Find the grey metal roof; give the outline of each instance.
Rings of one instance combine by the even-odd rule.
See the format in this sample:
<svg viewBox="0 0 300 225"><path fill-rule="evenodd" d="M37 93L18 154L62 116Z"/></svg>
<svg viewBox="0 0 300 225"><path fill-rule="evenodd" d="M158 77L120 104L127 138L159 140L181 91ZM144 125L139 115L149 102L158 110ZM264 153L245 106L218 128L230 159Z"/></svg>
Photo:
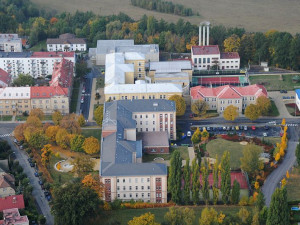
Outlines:
<svg viewBox="0 0 300 225"><path fill-rule="evenodd" d="M152 132L139 132L137 135L137 139L142 141L144 147L169 147L169 143L168 132L166 131L156 131Z"/></svg>
<svg viewBox="0 0 300 225"><path fill-rule="evenodd" d="M175 111L175 102L162 99L158 100L137 100L127 101L125 100L109 102L105 103L104 110L102 130L105 131L112 131L111 134L102 138L101 150L100 171L100 176L117 176L151 175L157 174L155 175L167 174L167 170L166 165L143 163L134 163L133 161L135 153L137 159L142 157L142 140L134 141L129 141L124 139L124 129L136 129L136 121L132 117L132 112L143 112L166 111Z"/></svg>
<svg viewBox="0 0 300 225"><path fill-rule="evenodd" d="M57 38L53 39L47 39L47 44L86 44L86 43L85 39L81 38L76 38L66 39L62 39Z"/></svg>
<svg viewBox="0 0 300 225"><path fill-rule="evenodd" d="M97 40L97 54L106 54L110 53L115 52L115 50L117 46L134 45L134 40L130 39L128 40Z"/></svg>
<svg viewBox="0 0 300 225"><path fill-rule="evenodd" d="M150 62L150 70L154 70L158 73L173 73L180 72L183 70L192 70L192 65L190 60L178 60L176 61L172 61L154 62Z"/></svg>

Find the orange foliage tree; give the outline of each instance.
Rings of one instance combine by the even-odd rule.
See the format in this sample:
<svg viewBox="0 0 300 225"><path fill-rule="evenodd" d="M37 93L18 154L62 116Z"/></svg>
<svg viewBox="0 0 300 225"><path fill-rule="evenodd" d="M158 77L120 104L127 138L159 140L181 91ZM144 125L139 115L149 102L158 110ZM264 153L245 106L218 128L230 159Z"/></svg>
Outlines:
<svg viewBox="0 0 300 225"><path fill-rule="evenodd" d="M83 148L86 153L90 154L97 153L100 149L100 145L98 139L97 139L93 137L90 137L86 138L83 144Z"/></svg>
<svg viewBox="0 0 300 225"><path fill-rule="evenodd" d="M49 126L46 130L45 134L50 140L54 142L55 140L56 142L56 135L59 129L60 129L59 126Z"/></svg>
<svg viewBox="0 0 300 225"><path fill-rule="evenodd" d="M38 108L34 108L36 109L32 109L30 112L29 116L35 116L39 118L41 120L45 119L44 118L44 114L42 110Z"/></svg>
<svg viewBox="0 0 300 225"><path fill-rule="evenodd" d="M87 175L83 178L82 183L84 186L88 187L93 190L98 194L99 198L102 198L104 191L104 186L102 182L101 184L99 177L94 177L90 174Z"/></svg>
<svg viewBox="0 0 300 225"><path fill-rule="evenodd" d="M49 144L48 144L44 146L45 147L41 149L42 154L41 155L41 160L43 165L46 166L47 163L48 165L52 151L52 146Z"/></svg>

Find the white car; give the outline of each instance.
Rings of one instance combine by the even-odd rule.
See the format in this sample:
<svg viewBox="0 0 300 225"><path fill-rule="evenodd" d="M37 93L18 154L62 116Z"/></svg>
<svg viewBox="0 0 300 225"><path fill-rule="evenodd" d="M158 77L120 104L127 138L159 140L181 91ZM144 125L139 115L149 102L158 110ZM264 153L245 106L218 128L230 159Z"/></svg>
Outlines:
<svg viewBox="0 0 300 225"><path fill-rule="evenodd" d="M187 137L191 137L191 131L188 131L187 133Z"/></svg>
<svg viewBox="0 0 300 225"><path fill-rule="evenodd" d="M264 132L263 135L265 137L269 136L267 134L267 133Z"/></svg>

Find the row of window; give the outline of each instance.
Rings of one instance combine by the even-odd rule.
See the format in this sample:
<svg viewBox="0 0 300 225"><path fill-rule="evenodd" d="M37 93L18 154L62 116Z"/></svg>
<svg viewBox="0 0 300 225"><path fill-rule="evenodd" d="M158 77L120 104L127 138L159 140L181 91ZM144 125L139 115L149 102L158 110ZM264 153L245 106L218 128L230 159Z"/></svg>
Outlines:
<svg viewBox="0 0 300 225"><path fill-rule="evenodd" d="M123 191L126 191L126 186L123 186ZM120 186L117 186L117 190L119 191L120 190ZM132 186L129 186L129 190L132 190ZM138 186L135 186L135 190L138 190ZM144 186L141 186L141 190L144 190ZM150 186L146 186L149 187L146 189L150 190Z"/></svg>
<svg viewBox="0 0 300 225"><path fill-rule="evenodd" d="M236 104L240 103L240 100L234 100L236 101L230 100L226 101L229 103L227 104L232 104L234 101ZM220 103L221 104L225 104L225 100L221 100Z"/></svg>
<svg viewBox="0 0 300 225"><path fill-rule="evenodd" d="M62 47L62 44L53 44L54 45L50 44L49 43L49 47L53 47L53 45L57 47L57 45L60 45L58 46ZM79 47L79 46L83 47L85 45L83 44L74 44L75 45L73 46ZM73 44L71 44L70 45L72 48Z"/></svg>
<svg viewBox="0 0 300 225"><path fill-rule="evenodd" d="M125 183L127 179L128 179L128 182L131 183L132 179L130 178L125 179L127 178L123 178L122 181L123 179L123 183ZM135 183L138 183L139 178L135 178L134 181L135 179ZM144 178L140 178L140 182L143 183L144 182ZM117 183L121 182L120 181L119 177L118 179L117 177ZM147 178L147 182L150 182L150 178Z"/></svg>
<svg viewBox="0 0 300 225"><path fill-rule="evenodd" d="M157 193L156 196L157 198L161 198L162 196L162 194L161 193ZM133 196L133 194L131 193L129 193L129 198L132 198ZM137 193L135 193L135 197L138 198L139 198L139 194ZM123 197L124 198L128 197L127 196L124 192ZM141 193L141 197L144 198L145 194L144 196L144 193ZM148 198L150 197L150 193L147 194ZM120 194L117 194L117 197L120 198Z"/></svg>
<svg viewBox="0 0 300 225"><path fill-rule="evenodd" d="M127 96L121 96L121 99L123 100L127 100L130 98ZM160 99L166 99L166 95L160 95ZM154 94L153 96L149 95L148 98L151 99L155 99L155 98ZM132 96L133 101L135 99L139 99L138 96ZM141 99L146 99L145 95L144 97L143 95ZM114 98L113 96L113 100L116 100L115 96Z"/></svg>

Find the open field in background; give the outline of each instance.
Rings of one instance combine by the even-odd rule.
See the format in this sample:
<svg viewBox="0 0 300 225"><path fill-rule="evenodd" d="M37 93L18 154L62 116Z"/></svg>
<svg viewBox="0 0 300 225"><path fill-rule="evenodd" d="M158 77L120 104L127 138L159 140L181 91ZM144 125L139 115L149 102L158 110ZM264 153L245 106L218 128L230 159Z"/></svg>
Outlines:
<svg viewBox="0 0 300 225"><path fill-rule="evenodd" d="M110 211L106 211L105 214L101 215L94 219L95 220L89 224L93 225L104 224L109 224L110 221L118 221L123 225L127 225L128 221L132 219L133 217L137 217L145 213L149 212L153 214L155 214L155 221L159 223L161 223L164 221L164 217L165 213L169 211L169 208L150 208L146 209L127 209ZM223 206L219 205L221 206L213 206L218 212L222 212L226 214L237 214L241 207L237 206ZM206 207L204 206L194 206L196 207L191 207L194 209L195 213L195 219L193 225L195 225L199 224L199 218L201 215L201 211ZM248 211L251 211L253 207L246 207Z"/></svg>
<svg viewBox="0 0 300 225"><path fill-rule="evenodd" d="M295 166L290 174L290 178L288 179L287 180L287 185L286 185L288 197L288 201L292 201L299 200L300 202L300 190L299 186L300 182L300 168L296 168Z"/></svg>
<svg viewBox="0 0 300 225"><path fill-rule="evenodd" d="M222 24L228 27L243 27L248 31L266 31L270 29L276 29L282 31L287 31L295 34L295 33L299 32L299 27L300 19L299 15L300 9L300 2L296 0L289 0L288 2L279 0L266 0L262 1L250 0L202 0L198 1L194 0L185 0L184 3L185 7L190 7L196 12L200 13L201 17L181 17L193 24L198 24L204 20L209 20L213 25L218 24ZM155 16L158 20L162 18L169 22L176 22L180 17L175 15L161 13L147 10L132 6L129 0L103 0L99 1L95 0L87 0L83 1L79 0L68 0L62 1L54 0L50 1L46 0L31 0L46 10L55 10L61 12L65 11L74 12L77 10L86 11L92 11L101 15L106 15L117 14L120 12L126 13L135 19L139 19L144 14ZM182 0L167 0L176 3L183 4Z"/></svg>
<svg viewBox="0 0 300 225"><path fill-rule="evenodd" d="M280 75L259 75L257 76L251 76L249 77L251 84L261 84L265 86L268 91L275 91L283 89L290 90L294 90L295 85L296 86L299 86L299 84L295 83L292 82L292 77L295 75L283 75L283 80L280 80Z"/></svg>
<svg viewBox="0 0 300 225"><path fill-rule="evenodd" d="M207 146L206 144L206 149L209 154L211 158L216 158L217 154L219 159L220 159L225 151L229 151L230 155L230 165L232 170L240 168L241 163L239 158L243 157L243 147L245 147L238 142L235 142L229 141L222 139L216 139L208 142Z"/></svg>

